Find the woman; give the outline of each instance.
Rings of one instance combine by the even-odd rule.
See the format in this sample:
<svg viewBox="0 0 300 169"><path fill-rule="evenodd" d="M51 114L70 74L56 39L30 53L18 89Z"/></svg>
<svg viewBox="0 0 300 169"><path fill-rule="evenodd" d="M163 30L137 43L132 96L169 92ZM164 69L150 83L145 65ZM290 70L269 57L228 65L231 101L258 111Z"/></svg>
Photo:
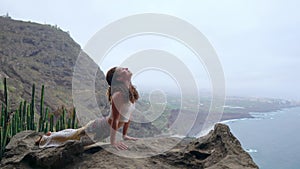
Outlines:
<svg viewBox="0 0 300 169"><path fill-rule="evenodd" d="M128 146L121 142L116 142L116 133L119 128L123 127L123 140L137 140L137 138L131 137L127 135L128 128L130 123L130 118L131 114L134 109L134 104L139 99L139 95L136 89L131 82L132 73L127 68L117 67L113 67L107 72L106 76L106 80L109 86L107 93L108 99L111 105L110 112L109 116L94 120L90 122L86 125L78 129L67 129L57 132L49 132L39 138L36 142L41 148L46 147L57 146L61 145L70 140L80 140L82 136L84 136L94 134L94 140L100 140L110 136L110 143L118 150L124 150L128 148Z"/></svg>
<svg viewBox="0 0 300 169"><path fill-rule="evenodd" d="M111 110L109 115L107 121L111 127L110 134L110 143L117 149L123 150L128 148L128 146L121 142L116 142L116 135L117 129L123 126L123 140L137 140L136 138L130 137L127 134L128 129L130 122L130 117L132 112L134 108L134 103L139 99L139 95L136 89L131 82L132 73L126 68L118 67L114 67L109 70L106 75L106 80L109 86L107 93L109 101L111 105Z"/></svg>

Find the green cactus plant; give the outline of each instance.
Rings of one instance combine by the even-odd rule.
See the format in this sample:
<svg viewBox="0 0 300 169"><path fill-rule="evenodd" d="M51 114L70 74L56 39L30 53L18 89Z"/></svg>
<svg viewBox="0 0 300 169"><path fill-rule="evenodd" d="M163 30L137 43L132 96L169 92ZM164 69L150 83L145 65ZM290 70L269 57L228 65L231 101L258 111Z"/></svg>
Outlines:
<svg viewBox="0 0 300 169"><path fill-rule="evenodd" d="M2 149L4 148L3 144L4 140L4 130L2 126L0 128L0 160L2 156L2 151L3 153Z"/></svg>
<svg viewBox="0 0 300 169"><path fill-rule="evenodd" d="M49 108L47 106L45 113L43 121L45 122L48 121L49 117Z"/></svg>
<svg viewBox="0 0 300 169"><path fill-rule="evenodd" d="M33 84L32 87L32 94L30 110L30 119L31 117L30 124L30 130L34 130L35 126L34 121L34 117L35 103L35 84Z"/></svg>
<svg viewBox="0 0 300 169"><path fill-rule="evenodd" d="M60 116L60 130L63 130L64 128L64 118L63 120L64 116L62 116L64 115Z"/></svg>
<svg viewBox="0 0 300 169"><path fill-rule="evenodd" d="M69 118L66 120L68 121L67 124L67 128L71 128L71 119Z"/></svg>
<svg viewBox="0 0 300 169"><path fill-rule="evenodd" d="M19 110L18 108L19 113L19 117L18 120L19 118L19 122L18 125L19 123L18 127L18 131L22 131L23 129L22 117L23 115L22 110L23 102L21 101L19 105Z"/></svg>
<svg viewBox="0 0 300 169"><path fill-rule="evenodd" d="M31 102L27 103L25 100L20 102L19 107L16 111L9 114L9 108L8 89L6 81L6 78L4 78L4 101L1 105L0 124L0 161L4 152L5 147L12 137L19 132L25 130L34 130L42 132L54 131L58 131L62 130L66 128L78 128L78 121L76 115L76 110L74 107L72 112L68 113L66 108L64 106L62 112L60 116L56 120L56 124L54 114L49 114L49 108L47 107L44 112L44 85L42 85L40 105L40 117L38 122L34 122L35 110L35 84L32 85L32 93Z"/></svg>
<svg viewBox="0 0 300 169"><path fill-rule="evenodd" d="M76 110L77 109L73 108L72 117L72 125L71 123L72 126L70 127L74 129L75 128L76 118Z"/></svg>
<svg viewBox="0 0 300 169"><path fill-rule="evenodd" d="M1 122L0 120L1 124L1 127L4 126L5 120L5 114L4 103L2 103L1 112Z"/></svg>
<svg viewBox="0 0 300 169"><path fill-rule="evenodd" d="M44 126L45 120L43 119L45 119L44 115L45 117L44 110L44 85L42 85L41 93L40 108L40 112L39 127L39 132L43 131L44 130Z"/></svg>
<svg viewBox="0 0 300 169"><path fill-rule="evenodd" d="M3 136L1 148L3 148L1 150L1 154L5 153L4 152L5 147L7 143L7 141L9 130L9 126L7 123L7 128L5 128L7 129L3 128ZM2 156L1 157L2 159Z"/></svg>
<svg viewBox="0 0 300 169"><path fill-rule="evenodd" d="M27 106L26 115L27 113L26 117L27 119L26 126L26 130L30 130L31 128L31 123L30 110L30 106L31 108L30 104L28 105Z"/></svg>
<svg viewBox="0 0 300 169"><path fill-rule="evenodd" d="M54 127L53 129L54 125L54 116L52 113L50 116L50 131L53 132L54 131Z"/></svg>
<svg viewBox="0 0 300 169"><path fill-rule="evenodd" d="M60 129L65 129L66 127L66 119L65 121L66 114L66 110L67 109L63 108L62 121L62 128Z"/></svg>
<svg viewBox="0 0 300 169"><path fill-rule="evenodd" d="M7 87L6 78L4 78L4 104L2 104L1 119L2 126L1 127L1 146L1 154L0 158L2 159L2 155L4 152L5 147L6 145L9 132L8 117L8 94Z"/></svg>
<svg viewBox="0 0 300 169"><path fill-rule="evenodd" d="M4 102L4 106L5 104L4 109L4 119L6 119L6 123L8 119L8 94L7 85L6 78L4 78L4 100L5 98ZM5 126L6 124L7 123L4 124Z"/></svg>
<svg viewBox="0 0 300 169"><path fill-rule="evenodd" d="M56 124L55 131L60 131L60 120L57 120Z"/></svg>
<svg viewBox="0 0 300 169"><path fill-rule="evenodd" d="M22 121L21 119L22 123L22 130L26 130L27 128L27 103L28 102L24 101L22 115Z"/></svg>
<svg viewBox="0 0 300 169"><path fill-rule="evenodd" d="M46 133L49 131L48 128L48 121L47 121L44 126L44 128L43 132Z"/></svg>

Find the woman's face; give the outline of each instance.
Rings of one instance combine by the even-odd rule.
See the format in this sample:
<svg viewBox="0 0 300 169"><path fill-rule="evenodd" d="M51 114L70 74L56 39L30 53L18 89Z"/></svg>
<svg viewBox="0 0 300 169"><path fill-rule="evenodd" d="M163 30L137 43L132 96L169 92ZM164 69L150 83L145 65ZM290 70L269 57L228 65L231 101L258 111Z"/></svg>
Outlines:
<svg viewBox="0 0 300 169"><path fill-rule="evenodd" d="M131 80L132 72L130 72L128 68L118 67L117 69L116 67L116 72L118 76L118 80L125 82L125 81L129 81Z"/></svg>

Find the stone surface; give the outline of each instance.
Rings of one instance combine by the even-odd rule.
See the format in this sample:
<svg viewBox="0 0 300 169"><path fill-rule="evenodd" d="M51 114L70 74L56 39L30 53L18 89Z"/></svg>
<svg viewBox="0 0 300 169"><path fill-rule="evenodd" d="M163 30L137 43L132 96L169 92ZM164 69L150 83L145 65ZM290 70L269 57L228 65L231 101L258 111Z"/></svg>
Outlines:
<svg viewBox="0 0 300 169"><path fill-rule="evenodd" d="M213 130L207 135L197 139L187 138L183 139L167 137L163 138L155 138L141 139L137 141L126 141L125 143L129 146L129 150L123 151L118 151L109 145L104 145L101 147L96 145L84 150L84 143L79 141L73 142L69 142L64 145L59 147L40 149L33 143L38 137L40 133L32 131L26 131L19 133L13 137L9 144L7 145L5 155L1 162L1 168L65 168L69 169L78 168L163 168L207 168L212 169L235 168L258 168L248 153L242 149L240 142L234 137L227 126L223 124L216 124ZM164 152L165 148L169 150ZM138 158L144 156L146 158Z"/></svg>
<svg viewBox="0 0 300 169"><path fill-rule="evenodd" d="M243 150L240 143L232 134L228 126L223 124L216 124L213 131L212 131L207 135L198 139L192 141L185 147L181 150L175 153L169 152L160 156L165 158L171 164L178 165L189 168L211 168L209 169L218 168L259 168L253 161L251 157L247 152Z"/></svg>
<svg viewBox="0 0 300 169"><path fill-rule="evenodd" d="M47 148L41 149L35 144L35 140L38 138L41 133L38 133L34 131L25 131L19 133L15 135L6 147L4 157L1 162L1 168L4 167L9 168L13 166L18 168L19 167L24 168L29 167L29 168L33 167L52 168L60 168L70 163L74 163L84 151L82 143L78 141L71 141L62 146L58 147Z"/></svg>

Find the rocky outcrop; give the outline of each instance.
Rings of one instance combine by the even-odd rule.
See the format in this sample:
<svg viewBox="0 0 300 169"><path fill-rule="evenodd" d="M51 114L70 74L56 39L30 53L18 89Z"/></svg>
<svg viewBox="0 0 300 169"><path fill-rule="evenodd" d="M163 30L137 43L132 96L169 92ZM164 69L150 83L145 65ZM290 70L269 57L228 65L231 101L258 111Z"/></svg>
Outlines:
<svg viewBox="0 0 300 169"><path fill-rule="evenodd" d="M5 158L2 159L1 164L1 168L30 168L34 167L51 168L55 168L64 166L70 163L73 163L80 158L80 156L83 152L83 143L78 141L73 141L67 142L64 146L56 147L41 149L35 145L35 140L43 133L38 133L34 131L24 131L16 134L6 147Z"/></svg>
<svg viewBox="0 0 300 169"><path fill-rule="evenodd" d="M149 168L207 168L212 169L235 168L239 169L242 168L258 168L248 153L243 150L240 143L231 133L228 126L221 124L216 124L213 130L206 136L196 139L186 138L182 140L178 138L155 138L141 139L135 142L129 141L125 141L129 146L129 150L118 152L109 145L97 146L92 146L87 149L84 148L85 142L74 141L59 147L40 149L34 145L34 141L40 134L33 131L27 131L19 133L13 137L9 144L7 145L5 154L1 162L1 168L73 168ZM165 152L158 154L163 148L176 144L176 146ZM135 158L140 156L141 152L146 158Z"/></svg>
<svg viewBox="0 0 300 169"><path fill-rule="evenodd" d="M242 149L240 142L236 139L230 131L229 127L223 124L216 124L213 131L212 131L207 135L201 138L192 141L185 147L176 152L169 152L160 156L163 157L171 164L179 166L195 168L223 168L258 168L256 164L253 161L250 155Z"/></svg>

